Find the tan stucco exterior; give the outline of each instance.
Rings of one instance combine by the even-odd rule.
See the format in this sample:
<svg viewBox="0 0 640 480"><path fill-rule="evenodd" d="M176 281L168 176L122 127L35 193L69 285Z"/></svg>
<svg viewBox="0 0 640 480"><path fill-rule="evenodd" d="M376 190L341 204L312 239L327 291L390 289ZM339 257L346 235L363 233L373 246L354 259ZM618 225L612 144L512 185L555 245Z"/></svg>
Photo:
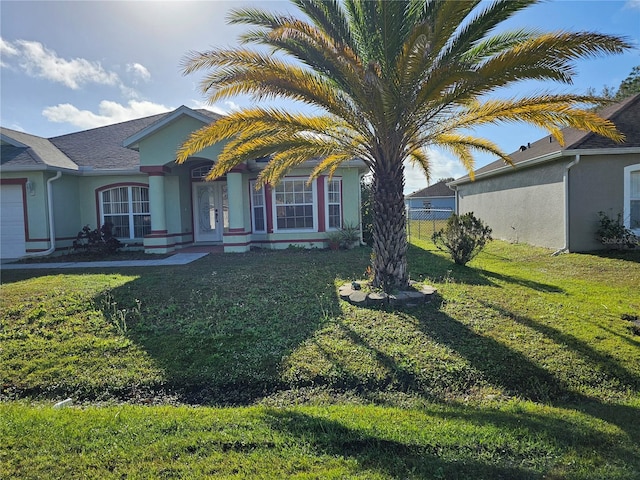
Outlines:
<svg viewBox="0 0 640 480"><path fill-rule="evenodd" d="M623 193L624 167L640 163L640 153L624 153L611 150L597 154L586 151L563 155L529 167L514 167L492 175L485 175L473 182L469 181L462 182L456 186L459 213L472 212L492 228L494 238L546 247L556 250L563 249L574 252L590 251L605 248L596 238L600 211L615 219L623 210Z"/></svg>
<svg viewBox="0 0 640 480"><path fill-rule="evenodd" d="M471 212L492 228L494 238L515 242L521 242L555 249L562 248L564 244L564 189L563 176L568 160L563 160L550 165L542 165L521 169L517 169L499 176L495 176L458 186L458 209L461 214Z"/></svg>

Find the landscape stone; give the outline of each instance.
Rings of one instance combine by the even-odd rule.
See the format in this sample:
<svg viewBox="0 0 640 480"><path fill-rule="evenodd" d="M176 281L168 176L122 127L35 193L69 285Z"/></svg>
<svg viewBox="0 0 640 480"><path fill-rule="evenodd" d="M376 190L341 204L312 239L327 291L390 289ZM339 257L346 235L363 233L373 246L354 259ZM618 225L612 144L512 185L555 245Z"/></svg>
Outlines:
<svg viewBox="0 0 640 480"><path fill-rule="evenodd" d="M349 300L352 304L361 306L366 304L367 302L367 293L360 290L358 291L354 291L349 297Z"/></svg>
<svg viewBox="0 0 640 480"><path fill-rule="evenodd" d="M373 292L368 295L369 304L370 303L374 305L382 305L387 303L388 301L388 296L386 293L382 292Z"/></svg>
<svg viewBox="0 0 640 480"><path fill-rule="evenodd" d="M344 285L342 285L339 289L339 294L340 298L344 300L348 300L350 296L354 291L349 283Z"/></svg>

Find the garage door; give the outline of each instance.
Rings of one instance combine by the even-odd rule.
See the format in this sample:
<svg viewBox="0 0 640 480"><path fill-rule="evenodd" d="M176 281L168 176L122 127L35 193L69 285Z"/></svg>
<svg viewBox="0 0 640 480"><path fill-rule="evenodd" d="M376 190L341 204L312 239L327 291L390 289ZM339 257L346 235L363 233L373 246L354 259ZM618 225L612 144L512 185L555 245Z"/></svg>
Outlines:
<svg viewBox="0 0 640 480"><path fill-rule="evenodd" d="M0 188L0 258L16 258L25 255L25 236L24 215L22 185L2 185Z"/></svg>

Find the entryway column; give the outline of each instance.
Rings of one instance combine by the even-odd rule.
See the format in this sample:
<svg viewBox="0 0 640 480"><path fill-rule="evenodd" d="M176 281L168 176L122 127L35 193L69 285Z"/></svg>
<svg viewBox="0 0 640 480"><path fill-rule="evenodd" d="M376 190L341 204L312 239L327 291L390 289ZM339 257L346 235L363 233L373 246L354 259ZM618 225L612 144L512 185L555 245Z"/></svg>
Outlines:
<svg viewBox="0 0 640 480"><path fill-rule="evenodd" d="M229 231L231 232L244 231L244 198L242 184L242 173L231 172L227 174L227 186L229 210Z"/></svg>
<svg viewBox="0 0 640 480"><path fill-rule="evenodd" d="M167 233L165 197L165 181L164 174L149 174L149 194L151 218L151 233L154 234Z"/></svg>
<svg viewBox="0 0 640 480"><path fill-rule="evenodd" d="M165 174L171 171L166 167L140 167L141 171L149 175L149 206L151 218L151 233L144 238L145 253L168 253L175 250L175 244L169 242L169 237L167 227L166 215Z"/></svg>
<svg viewBox="0 0 640 480"><path fill-rule="evenodd" d="M246 231L244 219L245 215L245 201L246 193L244 190L242 171L234 169L227 174L227 190L229 210L229 229L224 235L224 252L247 252L250 248L250 232Z"/></svg>

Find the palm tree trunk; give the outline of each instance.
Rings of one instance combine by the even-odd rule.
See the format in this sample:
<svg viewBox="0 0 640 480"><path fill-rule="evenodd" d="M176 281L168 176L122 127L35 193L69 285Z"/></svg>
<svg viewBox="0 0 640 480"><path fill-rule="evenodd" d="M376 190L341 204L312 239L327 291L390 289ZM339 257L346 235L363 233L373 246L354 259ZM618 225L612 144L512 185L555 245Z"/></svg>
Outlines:
<svg viewBox="0 0 640 480"><path fill-rule="evenodd" d="M373 246L374 258L373 262L374 278L374 286L382 288L387 294L395 290L407 289L408 285L407 258L406 218L403 193L404 187L404 167L402 162L381 162L374 166L373 173ZM391 165L387 163L396 163Z"/></svg>

